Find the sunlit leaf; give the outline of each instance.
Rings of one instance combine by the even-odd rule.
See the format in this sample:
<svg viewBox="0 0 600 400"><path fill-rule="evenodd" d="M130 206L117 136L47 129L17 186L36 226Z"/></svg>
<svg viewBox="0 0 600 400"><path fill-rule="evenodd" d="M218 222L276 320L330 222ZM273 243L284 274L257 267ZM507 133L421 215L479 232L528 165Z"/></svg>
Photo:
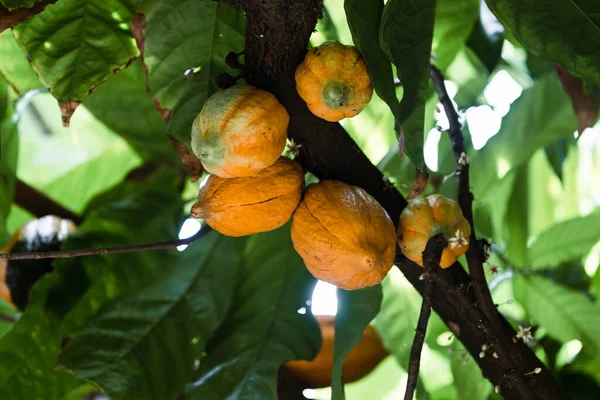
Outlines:
<svg viewBox="0 0 600 400"><path fill-rule="evenodd" d="M27 91L44 87L38 78L31 68L27 59L15 39L11 30L6 30L0 34L0 73L17 93L23 94Z"/></svg>
<svg viewBox="0 0 600 400"><path fill-rule="evenodd" d="M434 62L437 67L443 70L450 64L456 55L464 45L472 30L477 19L480 0L436 0L435 20L432 49L434 56Z"/></svg>
<svg viewBox="0 0 600 400"><path fill-rule="evenodd" d="M236 275L240 268L244 240L224 237L215 232L203 238L186 249L178 265L155 284L135 293L116 299L101 310L97 318L67 346L58 361L80 377L95 382L114 399L133 399L155 400L172 399L181 394L195 360L200 358L207 340L212 336L224 318L232 302L233 290L237 282Z"/></svg>
<svg viewBox="0 0 600 400"><path fill-rule="evenodd" d="M352 349L363 338L363 333L367 326L375 317L379 311L382 299L382 292L381 285L374 286L352 291L346 291L339 288L337 292L338 302L338 308L335 320L335 328L334 351L332 377L332 400L343 400L345 397L342 379L342 369L345 358Z"/></svg>
<svg viewBox="0 0 600 400"><path fill-rule="evenodd" d="M315 281L306 269L301 259L292 247L289 224L277 230L252 236L245 250L243 268L238 275L239 283L235 291L231 311L206 348L207 357L202 360L194 382L188 388L185 399L238 399L243 398L276 399L277 374L281 364L289 360L314 358L321 345L318 325L312 314L306 312L306 303L310 298ZM299 312L304 307L304 313Z"/></svg>
<svg viewBox="0 0 600 400"><path fill-rule="evenodd" d="M14 186L16 177L18 153L19 141L16 125L12 120L13 107L9 106L9 92L8 87L0 76L0 116L4 117L0 119L0 194L0 229L0 246L6 242L9 237L6 224L14 194Z"/></svg>
<svg viewBox="0 0 600 400"><path fill-rule="evenodd" d="M592 355L597 355L600 350L600 306L583 293L574 291L558 285L547 279L536 275L524 276L518 273L514 280L513 287L515 298L525 309L532 324L539 324L547 331L549 335L563 342L574 340L580 340L583 345L582 352Z"/></svg>
<svg viewBox="0 0 600 400"><path fill-rule="evenodd" d="M600 13L598 13L598 4L596 0L541 0L533 1L511 0L485 0L490 8L507 29L511 31L515 38L532 52L547 60L561 64L570 71L573 75L590 79L600 86L600 55L595 49L600 48Z"/></svg>

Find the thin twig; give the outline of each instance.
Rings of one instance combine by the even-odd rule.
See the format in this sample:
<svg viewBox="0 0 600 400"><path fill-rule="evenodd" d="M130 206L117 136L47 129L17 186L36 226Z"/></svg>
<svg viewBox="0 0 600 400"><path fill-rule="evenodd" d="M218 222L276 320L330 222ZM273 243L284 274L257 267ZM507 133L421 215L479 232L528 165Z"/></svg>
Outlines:
<svg viewBox="0 0 600 400"><path fill-rule="evenodd" d="M473 198L469 185L469 164L458 114L447 92L443 75L433 64L430 68L430 75L438 95L440 102L443 106L449 122L448 132L456 160L456 171L458 191L458 200L462 213L471 226L470 246L466 254L467 261L476 299L481 310L496 327L500 328L501 320L494 305L486 280L483 266L486 260L483 245L477 239L475 235L472 206Z"/></svg>
<svg viewBox="0 0 600 400"><path fill-rule="evenodd" d="M420 363L420 359L431 311L431 298L434 286L432 275L437 274L440 269L439 265L443 249L447 246L447 242L444 238L442 233L430 238L423 253L424 269L424 278L423 299L415 335L410 354L408 370L408 379L404 400L412 400L417 385Z"/></svg>
<svg viewBox="0 0 600 400"><path fill-rule="evenodd" d="M0 320L10 323L14 323L17 322L17 318L15 316L8 314L0 312Z"/></svg>
<svg viewBox="0 0 600 400"><path fill-rule="evenodd" d="M96 255L101 255L125 253L171 249L184 245L188 245L203 237L212 230L208 225L204 225L200 231L189 238L156 243L107 248L96 248L75 250L63 251L35 252L25 253L0 253L0 259L16 260L41 259L69 258Z"/></svg>

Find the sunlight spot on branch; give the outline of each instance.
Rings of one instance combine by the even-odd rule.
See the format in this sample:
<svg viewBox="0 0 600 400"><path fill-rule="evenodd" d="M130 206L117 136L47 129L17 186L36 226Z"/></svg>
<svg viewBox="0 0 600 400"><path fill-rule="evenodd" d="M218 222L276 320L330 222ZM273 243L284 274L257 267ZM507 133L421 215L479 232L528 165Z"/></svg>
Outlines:
<svg viewBox="0 0 600 400"><path fill-rule="evenodd" d="M199 231L201 227L201 223L194 219L189 218L183 223L179 233L179 239L185 239L190 237L194 235ZM177 250L182 251L186 249L189 245L182 245L177 247Z"/></svg>
<svg viewBox="0 0 600 400"><path fill-rule="evenodd" d="M494 136L500 129L502 119L501 116L490 107L486 105L469 108L466 113L466 118L471 136L474 149L477 150L481 149L487 142L490 138ZM504 175L505 172L501 174Z"/></svg>
<svg viewBox="0 0 600 400"><path fill-rule="evenodd" d="M318 281L313 292L311 304L311 310L314 315L336 315L338 306L338 304L335 286L323 281Z"/></svg>

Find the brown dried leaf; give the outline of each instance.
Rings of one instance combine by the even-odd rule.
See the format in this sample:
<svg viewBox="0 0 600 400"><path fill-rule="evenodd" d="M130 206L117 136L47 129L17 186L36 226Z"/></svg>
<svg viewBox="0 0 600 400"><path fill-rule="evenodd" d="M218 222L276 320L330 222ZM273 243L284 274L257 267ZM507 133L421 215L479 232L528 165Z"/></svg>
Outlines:
<svg viewBox="0 0 600 400"><path fill-rule="evenodd" d="M170 137L171 142L175 150L179 156L181 160L188 168L191 174L192 182L196 182L201 176L203 171L203 167L200 161L194 154L190 153L185 145L172 137Z"/></svg>
<svg viewBox="0 0 600 400"><path fill-rule="evenodd" d="M76 109L81 103L80 101L74 101L68 100L59 102L62 118L62 122L64 127L69 127L71 117Z"/></svg>
<svg viewBox="0 0 600 400"><path fill-rule="evenodd" d="M565 68L558 64L554 64L554 68L558 76L562 83L563 88L567 94L571 99L572 105L579 123L578 131L580 135L585 129L594 125L597 121L600 109L600 88L594 87L590 93L586 93L584 89L583 81L579 78L572 76Z"/></svg>
<svg viewBox="0 0 600 400"><path fill-rule="evenodd" d="M408 200L415 198L423 192L427 186L429 178L429 174L427 169L425 166L422 172L417 170L417 173L411 191L405 199Z"/></svg>

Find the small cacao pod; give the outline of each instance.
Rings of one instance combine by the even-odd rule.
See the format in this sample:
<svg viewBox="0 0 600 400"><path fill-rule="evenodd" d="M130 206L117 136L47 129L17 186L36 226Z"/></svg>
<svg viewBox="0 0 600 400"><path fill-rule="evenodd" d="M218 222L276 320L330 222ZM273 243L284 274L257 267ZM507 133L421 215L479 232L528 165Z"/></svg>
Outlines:
<svg viewBox="0 0 600 400"><path fill-rule="evenodd" d="M317 278L347 290L353 290L375 285L382 280L393 265L395 254L395 228L389 216L380 204L363 189L337 181L327 180L310 185L303 199L294 214L291 230L294 247L303 259L309 271Z"/></svg>
<svg viewBox="0 0 600 400"><path fill-rule="evenodd" d="M285 157L281 157L273 165L250 177L224 179L214 175L209 176L205 184L200 190L197 201L192 207L191 213L193 217L204 219L208 225L223 234L230 236L243 236L273 230L285 224L291 217L301 198L304 185L304 175L301 165Z"/></svg>
<svg viewBox="0 0 600 400"><path fill-rule="evenodd" d="M216 93L207 100L192 125L191 142L193 152L200 160L206 171L223 178L252 176L275 162L281 154L285 147L289 117L285 109L272 94L249 85L241 83Z"/></svg>
<svg viewBox="0 0 600 400"><path fill-rule="evenodd" d="M443 251L440 263L440 268L446 268L456 262L457 258L466 252L469 246L469 239L471 232L471 227L463 215L457 202L438 194L434 194L424 198L412 199L401 214L397 234L398 242L405 256L419 265L423 267L423 252L430 238L442 232L449 244Z"/></svg>
<svg viewBox="0 0 600 400"><path fill-rule="evenodd" d="M298 67L295 74L297 92L314 115L331 122L335 122L358 115L371 99L373 90L366 63L358 51L354 46L347 46L335 41L327 41L319 46L309 50L303 61Z"/></svg>

